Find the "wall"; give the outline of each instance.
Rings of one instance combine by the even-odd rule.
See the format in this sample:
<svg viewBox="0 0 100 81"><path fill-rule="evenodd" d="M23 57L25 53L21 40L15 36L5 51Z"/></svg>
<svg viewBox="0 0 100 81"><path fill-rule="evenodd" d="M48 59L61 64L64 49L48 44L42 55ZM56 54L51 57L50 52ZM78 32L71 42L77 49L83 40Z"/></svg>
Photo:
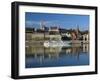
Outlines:
<svg viewBox="0 0 100 81"><path fill-rule="evenodd" d="M10 64L11 60L11 2L14 0L1 0L0 3L0 81L12 81L14 80L10 78L10 70L11 66L10 68L11 62ZM96 75L90 75L74 76L69 76L59 77L47 78L31 79L28 80L27 78L26 81L34 81L32 80L37 81L54 81L58 80L59 81L95 81L93 80L98 81L100 80L100 74ZM29 0L32 1L37 2L41 2L48 3L46 2L52 3L67 4L83 5L89 5L87 6L91 5L90 6L94 5L95 7L95 5L99 7L98 11L99 9L100 10L100 0ZM100 55L98 52L98 61L100 61ZM98 32L100 29L99 27L100 25L98 22ZM100 16L99 14L98 18L98 21L100 21ZM98 67L99 69L100 67L100 63L97 64L99 64ZM20 0L23 1L30 1L28 0ZM98 40L99 42L100 40L100 36ZM100 42L97 44L100 45ZM99 10L98 15L99 13L100 14L100 12ZM99 45L98 47L100 47ZM100 35L100 32L99 33ZM100 72L100 69L99 70Z"/></svg>

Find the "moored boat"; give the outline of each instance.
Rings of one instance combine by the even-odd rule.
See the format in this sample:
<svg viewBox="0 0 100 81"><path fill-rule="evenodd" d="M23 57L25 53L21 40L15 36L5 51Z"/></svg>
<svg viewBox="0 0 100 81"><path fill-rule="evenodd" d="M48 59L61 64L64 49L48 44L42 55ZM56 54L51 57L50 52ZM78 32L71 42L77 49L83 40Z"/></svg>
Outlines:
<svg viewBox="0 0 100 81"><path fill-rule="evenodd" d="M62 46L63 47L64 46L69 47L70 46L69 42L57 41L45 41L44 44L45 47L57 47Z"/></svg>

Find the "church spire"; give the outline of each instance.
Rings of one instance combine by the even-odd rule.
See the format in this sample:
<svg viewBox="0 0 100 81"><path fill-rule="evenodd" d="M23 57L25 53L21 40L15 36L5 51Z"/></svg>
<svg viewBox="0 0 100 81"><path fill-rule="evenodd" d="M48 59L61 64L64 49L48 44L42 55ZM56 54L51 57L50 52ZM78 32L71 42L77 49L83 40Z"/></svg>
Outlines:
<svg viewBox="0 0 100 81"><path fill-rule="evenodd" d="M44 30L45 24L46 23L42 20L40 23L40 28Z"/></svg>
<svg viewBox="0 0 100 81"><path fill-rule="evenodd" d="M77 31L79 31L79 25L77 25Z"/></svg>

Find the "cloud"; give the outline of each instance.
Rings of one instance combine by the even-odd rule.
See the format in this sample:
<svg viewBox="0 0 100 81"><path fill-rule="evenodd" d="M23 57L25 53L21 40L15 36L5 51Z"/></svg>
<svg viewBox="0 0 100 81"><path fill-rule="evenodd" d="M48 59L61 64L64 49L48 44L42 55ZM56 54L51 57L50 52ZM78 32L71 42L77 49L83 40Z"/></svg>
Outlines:
<svg viewBox="0 0 100 81"><path fill-rule="evenodd" d="M26 21L26 24L31 25L38 24L39 26L40 22L36 21Z"/></svg>
<svg viewBox="0 0 100 81"><path fill-rule="evenodd" d="M26 27L34 27L39 28L41 26L41 22L43 22L45 26L49 27L52 26L56 26L64 28L77 28L77 26L78 24L81 29L82 27L77 23L73 23L70 21L65 21L53 20L49 21L51 20L47 21L39 21L27 20L25 23Z"/></svg>
<svg viewBox="0 0 100 81"><path fill-rule="evenodd" d="M36 25L40 26L42 22L46 25L52 25L56 22L58 21L29 21L31 20L25 22L26 26L30 26L31 27L35 25Z"/></svg>

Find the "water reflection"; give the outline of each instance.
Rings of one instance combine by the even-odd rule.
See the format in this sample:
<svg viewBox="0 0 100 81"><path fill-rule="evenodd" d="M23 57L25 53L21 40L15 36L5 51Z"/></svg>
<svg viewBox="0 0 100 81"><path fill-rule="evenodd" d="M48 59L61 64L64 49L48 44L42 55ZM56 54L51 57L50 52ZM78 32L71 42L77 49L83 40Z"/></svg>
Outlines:
<svg viewBox="0 0 100 81"><path fill-rule="evenodd" d="M89 44L84 44L80 46L71 45L70 47L50 47L38 46L30 45L26 47L26 59L25 63L26 61L25 65L26 63L26 68L42 67L48 67L63 66L68 66L83 65L89 65Z"/></svg>

